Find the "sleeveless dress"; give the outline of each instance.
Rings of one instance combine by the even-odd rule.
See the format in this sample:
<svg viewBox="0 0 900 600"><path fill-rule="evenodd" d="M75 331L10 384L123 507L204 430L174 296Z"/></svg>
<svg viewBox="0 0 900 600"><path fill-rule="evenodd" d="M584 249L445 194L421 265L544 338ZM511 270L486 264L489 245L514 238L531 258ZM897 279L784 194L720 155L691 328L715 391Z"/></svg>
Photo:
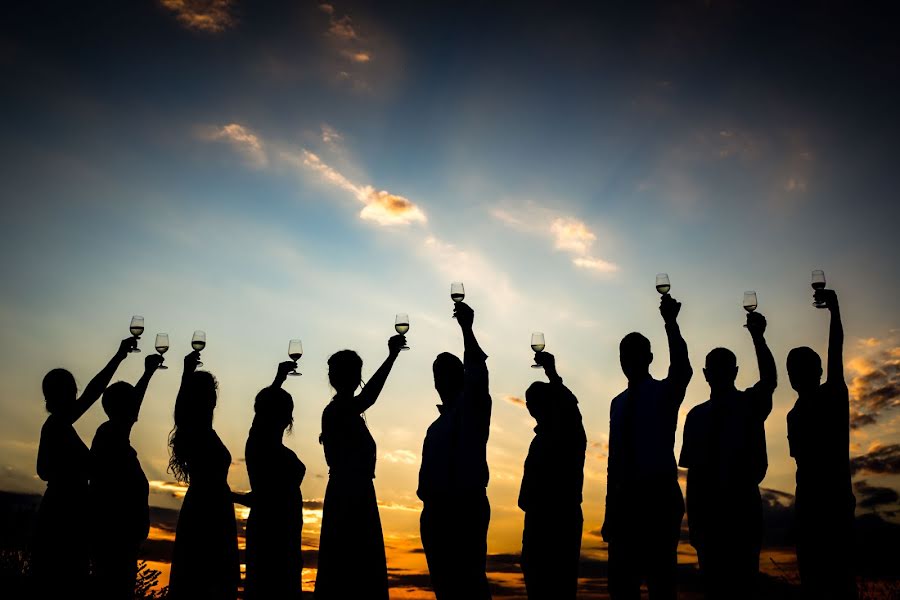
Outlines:
<svg viewBox="0 0 900 600"><path fill-rule="evenodd" d="M322 413L322 441L329 470L329 477L324 500L315 596L319 600L356 598L366 600L388 600L387 570L382 529L373 482L376 456L376 444L354 402L335 398Z"/></svg>
<svg viewBox="0 0 900 600"><path fill-rule="evenodd" d="M301 553L301 538L303 522L301 484L307 469L293 451L284 446L279 439L266 439L251 427L245 451L246 462L253 498L246 528L246 598L255 600L274 599L299 599L301 595L303 561Z"/></svg>
<svg viewBox="0 0 900 600"><path fill-rule="evenodd" d="M171 569L169 598L177 600L186 599L232 600L236 598L240 575L235 514L227 478L232 456L213 429L197 432L186 450L190 469L190 483L178 519Z"/></svg>

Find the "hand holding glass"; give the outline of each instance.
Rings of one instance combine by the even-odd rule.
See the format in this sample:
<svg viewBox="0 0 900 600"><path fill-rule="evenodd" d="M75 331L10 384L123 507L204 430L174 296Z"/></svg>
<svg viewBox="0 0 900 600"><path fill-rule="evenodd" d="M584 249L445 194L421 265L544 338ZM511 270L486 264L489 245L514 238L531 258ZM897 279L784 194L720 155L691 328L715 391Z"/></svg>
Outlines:
<svg viewBox="0 0 900 600"><path fill-rule="evenodd" d="M395 320L395 329L398 334L404 335L408 332L409 328L409 318L407 314L403 313L397 313ZM401 351L405 351L410 349L406 344L400 348Z"/></svg>
<svg viewBox="0 0 900 600"><path fill-rule="evenodd" d="M292 339L289 343L289 347L288 354L291 359L296 362L302 357L303 351L301 339ZM303 373L298 372L295 364L294 370L288 373L289 376L299 376Z"/></svg>
<svg viewBox="0 0 900 600"><path fill-rule="evenodd" d="M162 357L169 348L169 341L168 334L164 333L160 333L156 335L155 344L155 349ZM161 362L157 369L169 369Z"/></svg>
<svg viewBox="0 0 900 600"><path fill-rule="evenodd" d="M131 320L130 327L130 332L135 339L135 340L139 340L144 330L144 317L139 315L134 315ZM137 346L136 342L134 348L130 352L138 353L142 351Z"/></svg>
<svg viewBox="0 0 900 600"><path fill-rule="evenodd" d="M450 296L453 302L456 303L461 302L465 297L465 291L464 286L462 282L452 282L451 285ZM456 318L454 314L452 318Z"/></svg>
<svg viewBox="0 0 900 600"><path fill-rule="evenodd" d="M823 270L812 270L811 285L815 291L825 288L826 284L825 274ZM813 301L813 305L817 308L826 308L827 304L824 302Z"/></svg>
<svg viewBox="0 0 900 600"><path fill-rule="evenodd" d="M757 295L755 291L745 291L743 299L743 306L745 310L749 313L754 312L758 306L758 302ZM743 327L747 328L746 323Z"/></svg>
<svg viewBox="0 0 900 600"><path fill-rule="evenodd" d="M196 351L201 351L205 348L206 344L206 335L204 331L200 330L196 330L193 335L192 339L191 344L192 349ZM198 360L197 367L202 367L203 363Z"/></svg>
<svg viewBox="0 0 900 600"><path fill-rule="evenodd" d="M545 343L544 334L541 332L534 332L531 337L531 347L533 351L537 353L542 352L545 348ZM530 366L533 368L542 368L542 366L538 364L534 364Z"/></svg>

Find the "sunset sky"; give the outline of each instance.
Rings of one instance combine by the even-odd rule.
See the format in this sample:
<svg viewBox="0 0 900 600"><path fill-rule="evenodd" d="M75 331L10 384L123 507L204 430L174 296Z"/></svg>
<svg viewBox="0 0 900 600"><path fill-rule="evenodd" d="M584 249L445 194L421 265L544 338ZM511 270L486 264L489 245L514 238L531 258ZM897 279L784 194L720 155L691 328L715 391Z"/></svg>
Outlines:
<svg viewBox="0 0 900 600"><path fill-rule="evenodd" d="M437 413L430 364L440 351L463 352L449 297L449 282L463 280L489 366L494 409L489 450L492 513L488 551L502 556L520 551L522 515L515 503L533 423L519 398L540 372L531 369L530 332L542 330L567 384L579 399L589 443L584 492L585 556L603 559L606 550L596 532L603 518L610 399L626 385L616 356L619 339L634 329L650 337L655 355L651 373L663 378L669 361L653 275L669 272L694 370L676 435L677 453L685 414L709 395L701 370L705 353L718 345L734 349L740 365L738 386L755 384L757 370L741 304L743 290L757 290L780 374L774 409L767 422L768 488L794 492L794 464L787 450L785 415L796 399L785 374L785 354L799 344L826 351L828 315L811 307L810 270L824 269L844 311L846 377L852 396L851 454L860 459L858 499L900 484L900 335L898 257L898 42L887 19L858 10L709 1L598 10L575 4L353 3L145 0L140 2L24 3L9 7L0 27L2 218L0 222L0 329L0 490L42 492L34 464L44 412L39 381L50 368L70 368L82 388L113 354L134 313L147 319L141 354L130 356L114 378L136 382L157 331L170 333L169 369L155 375L132 439L152 486L151 505L177 509L166 445L182 359L195 328L208 332L202 362L220 381L215 427L235 458L229 479L233 489L250 488L242 458L256 391L270 382L291 338L303 339L302 376L284 384L295 400L295 427L286 442L308 466L303 497L321 500L328 474L318 437L322 410L330 398L325 359L342 347L361 353L365 380L384 359L396 312L410 313L409 352L401 353L379 402L365 414L378 446L377 489L392 572L409 578L410 596L424 595L415 490L423 436ZM87 444L104 417L99 403L75 426ZM318 515L312 501L304 534L310 548L318 545ZM512 586L521 580L512 572L493 575ZM894 501L859 510L898 511Z"/></svg>

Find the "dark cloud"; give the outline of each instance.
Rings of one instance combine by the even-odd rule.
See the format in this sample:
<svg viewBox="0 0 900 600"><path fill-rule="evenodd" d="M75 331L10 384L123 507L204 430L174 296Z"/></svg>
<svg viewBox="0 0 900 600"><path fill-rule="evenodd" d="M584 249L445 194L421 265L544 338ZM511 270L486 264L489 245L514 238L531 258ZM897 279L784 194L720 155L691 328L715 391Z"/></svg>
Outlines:
<svg viewBox="0 0 900 600"><path fill-rule="evenodd" d="M849 387L851 398L851 427L858 428L875 423L885 411L900 407L900 347L893 346L878 352L874 357L863 357L852 359L847 366L859 373L852 378Z"/></svg>
<svg viewBox="0 0 900 600"><path fill-rule="evenodd" d="M900 474L900 444L890 444L892 445L882 446L863 455L855 457L850 460L850 464L851 474L863 473L882 474Z"/></svg>
<svg viewBox="0 0 900 600"><path fill-rule="evenodd" d="M888 507L893 507L895 510L900 503L900 494L894 489L889 487L873 486L869 485L866 480L854 481L854 488L857 499L857 507L865 509L876 509ZM883 512L890 515L894 514L894 510L882 511Z"/></svg>

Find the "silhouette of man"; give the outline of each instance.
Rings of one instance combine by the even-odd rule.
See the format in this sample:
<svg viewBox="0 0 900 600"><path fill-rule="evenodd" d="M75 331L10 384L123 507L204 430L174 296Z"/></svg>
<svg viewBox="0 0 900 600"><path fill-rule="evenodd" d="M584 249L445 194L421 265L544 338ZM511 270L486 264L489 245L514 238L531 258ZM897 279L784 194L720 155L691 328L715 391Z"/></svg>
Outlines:
<svg viewBox="0 0 900 600"><path fill-rule="evenodd" d="M668 375L662 382L652 378L648 370L653 357L648 339L638 333L629 333L620 342L620 362L629 387L612 401L610 411L610 436L605 520L600 533L609 546L609 591L613 600L640 598L641 579L646 578L650 599L675 599L676 551L684 503L678 481L673 447L678 413L692 374L687 347L676 321L682 304L666 293L661 299L660 308L668 339L670 362Z"/></svg>
<svg viewBox="0 0 900 600"><path fill-rule="evenodd" d="M791 386L798 394L798 398L787 419L790 452L797 462L795 511L798 563L804 597L820 599L844 599L857 597L852 561L848 555L853 539L855 500L852 489L849 464L849 393L844 379L842 350L843 332L837 296L834 290L816 290L815 299L824 303L831 313L828 352L828 376L825 383L821 385L822 367L820 356L808 347L795 348L788 353L787 366Z"/></svg>
<svg viewBox="0 0 900 600"><path fill-rule="evenodd" d="M454 311L464 339L464 362L447 352L439 354L433 364L434 383L442 403L438 407L440 415L429 427L424 441L417 494L424 504L420 520L421 536L434 592L438 600L459 599L478 600L491 598L485 571L487 548L486 536L490 519L490 508L486 492L489 476L486 454L492 406L488 383L487 356L480 347L473 331L474 312L466 303L457 302Z"/></svg>
<svg viewBox="0 0 900 600"><path fill-rule="evenodd" d="M138 417L141 405L151 378L162 362L162 356L154 354L145 357L145 371L136 386L120 381L109 386L103 394L102 406L109 419L98 427L91 446L92 472L90 480L90 496L95 516L92 548L94 573L97 587L97 597L105 600L134 598L139 548L149 533L149 508L148 503L149 485L134 448L130 444L130 433Z"/></svg>
<svg viewBox="0 0 900 600"><path fill-rule="evenodd" d="M586 437L576 397L564 384L556 369L554 355L539 351L535 356L536 363L543 366L550 382L533 382L526 392L526 407L537 423L525 464L518 505L525 513L521 563L529 600L558 600L576 598L583 519L581 506Z"/></svg>
<svg viewBox="0 0 900 600"><path fill-rule="evenodd" d="M767 462L764 422L772 410L772 398L777 382L775 362L764 338L766 320L760 313L747 313L747 326L755 348L760 378L754 386L743 391L736 389L735 384L738 368L735 355L725 348L716 348L707 355L704 375L710 386L710 399L689 411L685 424L680 466L687 468L687 509L691 543L697 550L700 568L708 598L749 598L754 591L758 575L762 530L762 505L758 486L766 474Z"/></svg>

